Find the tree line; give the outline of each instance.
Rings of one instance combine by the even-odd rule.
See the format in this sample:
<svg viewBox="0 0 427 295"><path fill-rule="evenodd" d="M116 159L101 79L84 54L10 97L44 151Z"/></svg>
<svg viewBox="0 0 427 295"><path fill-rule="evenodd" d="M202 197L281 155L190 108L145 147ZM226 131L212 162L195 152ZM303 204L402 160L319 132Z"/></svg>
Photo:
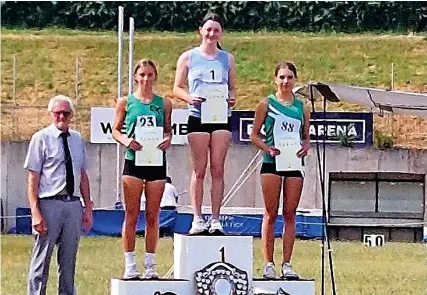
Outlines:
<svg viewBox="0 0 427 295"><path fill-rule="evenodd" d="M385 2L288 2L275 1L245 2L241 1L223 2L212 1L208 2L164 2L160 1L116 2L88 1L89 2L53 1L49 2L3 1L1 5L1 26L8 28L34 28L39 29L53 27L88 30L117 30L118 6L125 6L125 21L130 17L134 17L136 30L152 30L185 32L197 30L200 19L208 12L215 12L223 18L226 30L256 30L319 32L328 32L332 31L350 33L377 31L397 32L401 33L425 31L427 26L427 2L412 2L408 1L396 2L389 1Z"/></svg>

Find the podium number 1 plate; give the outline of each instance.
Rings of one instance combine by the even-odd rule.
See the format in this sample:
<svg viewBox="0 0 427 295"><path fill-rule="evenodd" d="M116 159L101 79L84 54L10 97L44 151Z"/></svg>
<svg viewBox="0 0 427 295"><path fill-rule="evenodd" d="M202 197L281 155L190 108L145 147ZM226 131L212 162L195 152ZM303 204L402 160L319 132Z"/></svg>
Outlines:
<svg viewBox="0 0 427 295"><path fill-rule="evenodd" d="M162 142L163 138L163 127L135 127L135 136L137 141L143 146L142 150L135 152L135 166L163 166L163 151L156 147Z"/></svg>
<svg viewBox="0 0 427 295"><path fill-rule="evenodd" d="M228 85L219 84L217 85L204 85L203 92L202 96L206 98L206 101L201 104L201 121L203 124L208 123L227 123L228 119Z"/></svg>

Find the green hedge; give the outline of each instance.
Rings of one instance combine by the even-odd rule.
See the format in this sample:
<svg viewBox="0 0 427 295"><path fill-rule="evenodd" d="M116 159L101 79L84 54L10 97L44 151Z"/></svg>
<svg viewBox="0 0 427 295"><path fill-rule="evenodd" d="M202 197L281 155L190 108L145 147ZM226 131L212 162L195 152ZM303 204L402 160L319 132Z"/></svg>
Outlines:
<svg viewBox="0 0 427 295"><path fill-rule="evenodd" d="M1 25L8 28L43 28L52 26L75 29L110 30L117 28L117 9L121 4L125 9L125 20L134 16L136 29L175 31L194 31L203 15L209 11L215 12L222 16L228 30L289 30L312 32L326 31L349 32L384 31L404 32L421 31L426 30L427 20L427 2L274 2L129 2L32 2L10 1L1 3Z"/></svg>

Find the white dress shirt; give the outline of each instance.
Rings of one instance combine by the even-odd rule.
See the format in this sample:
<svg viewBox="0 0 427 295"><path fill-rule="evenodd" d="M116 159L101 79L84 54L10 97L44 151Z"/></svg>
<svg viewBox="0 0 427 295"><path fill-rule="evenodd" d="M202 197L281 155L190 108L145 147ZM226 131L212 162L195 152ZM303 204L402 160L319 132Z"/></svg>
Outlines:
<svg viewBox="0 0 427 295"><path fill-rule="evenodd" d="M55 196L65 189L66 185L66 168L63 141L60 135L62 132L53 124L37 132L32 136L24 164L24 168L36 172L40 174L38 193L39 198ZM74 196L81 197L80 189L81 173L81 169L87 169L87 161L86 157L85 144L81 137L80 133L74 130L69 129L68 143L73 165L74 183Z"/></svg>

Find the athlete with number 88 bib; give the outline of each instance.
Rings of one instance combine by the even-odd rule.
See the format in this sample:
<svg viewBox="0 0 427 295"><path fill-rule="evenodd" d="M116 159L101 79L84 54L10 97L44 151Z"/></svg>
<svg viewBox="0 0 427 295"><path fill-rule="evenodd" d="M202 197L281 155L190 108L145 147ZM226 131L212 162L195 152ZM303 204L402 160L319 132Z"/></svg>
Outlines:
<svg viewBox="0 0 427 295"><path fill-rule="evenodd" d="M296 66L289 62L279 62L275 70L275 83L277 87L277 92L270 95L259 103L256 110L254 123L251 135L251 141L259 148L264 151L264 157L261 169L261 183L265 207L262 228L262 237L264 256L266 262L263 277L268 278L276 278L276 272L273 259L274 245L274 226L277 216L281 191L283 188L283 218L285 224L283 234L283 248L282 277L288 279L298 279L299 277L293 269L290 263L296 232L296 211L301 196L304 172L297 167L303 167L303 160L310 146L309 133L310 108L294 96L293 90L297 76ZM277 157L281 154L279 148L281 142L285 142L290 146L296 147L295 154L286 154L287 158L292 158L292 163L297 163L289 169L278 169ZM265 125L265 142L259 135L262 125Z"/></svg>
<svg viewBox="0 0 427 295"><path fill-rule="evenodd" d="M199 30L202 40L200 46L185 52L178 58L174 89L174 94L189 105L188 131L188 141L190 146L193 169L190 186L190 193L194 216L190 234L225 234L219 220L220 210L224 192L224 164L231 141L231 109L235 104L235 92L236 77L234 56L221 49L218 42L223 33L223 23L219 16L209 12L202 21ZM201 210L203 201L203 185L208 159L210 155L210 168L212 183L211 190L212 220L207 224L203 219ZM219 106L223 120L215 122L216 115L211 116L212 121L204 119L211 110L206 108L212 101ZM229 114L224 114L225 109ZM201 106L205 102L205 107Z"/></svg>
<svg viewBox="0 0 427 295"><path fill-rule="evenodd" d="M145 188L146 204L145 212L146 218L146 228L145 241L146 251L144 264L145 268L143 278L158 278L159 276L156 270L155 256L159 235L159 216L161 199L164 191L166 179L166 159L165 150L169 148L171 143L171 118L172 106L170 101L153 93L153 87L157 77L157 69L153 61L149 59L143 59L136 64L134 71L134 78L138 86L136 91L128 96L119 99L116 106L116 113L112 135L116 141L127 147L122 179L124 195L125 211L125 216L122 233L125 256L125 270L123 278L128 279L138 278L139 274L137 270L134 250L135 250L136 227L140 210L140 205L142 193ZM135 162L135 152L143 150L144 146L135 139L136 128L162 127L164 139L156 148L163 150L163 166L138 166ZM122 124L126 122L126 134L121 134Z"/></svg>

